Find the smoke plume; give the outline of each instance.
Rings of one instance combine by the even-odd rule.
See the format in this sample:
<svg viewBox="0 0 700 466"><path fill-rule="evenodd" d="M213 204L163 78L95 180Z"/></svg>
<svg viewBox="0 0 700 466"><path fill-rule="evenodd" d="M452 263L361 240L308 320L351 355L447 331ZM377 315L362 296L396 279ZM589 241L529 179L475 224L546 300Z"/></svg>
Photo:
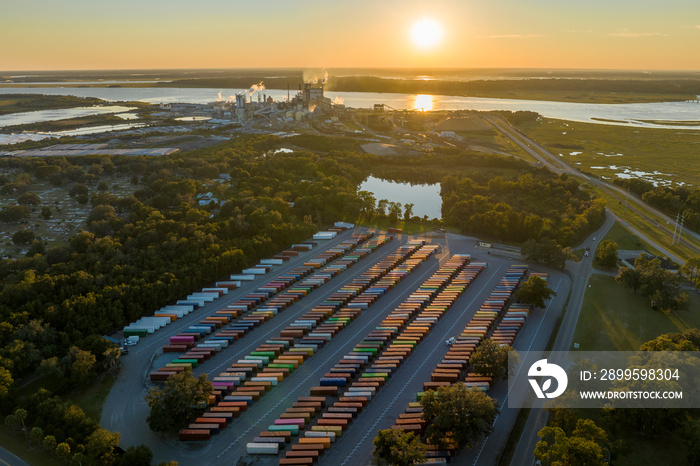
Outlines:
<svg viewBox="0 0 700 466"><path fill-rule="evenodd" d="M257 91L261 91L265 89L264 83L262 81L257 84L253 84L249 90L249 96L251 96Z"/></svg>

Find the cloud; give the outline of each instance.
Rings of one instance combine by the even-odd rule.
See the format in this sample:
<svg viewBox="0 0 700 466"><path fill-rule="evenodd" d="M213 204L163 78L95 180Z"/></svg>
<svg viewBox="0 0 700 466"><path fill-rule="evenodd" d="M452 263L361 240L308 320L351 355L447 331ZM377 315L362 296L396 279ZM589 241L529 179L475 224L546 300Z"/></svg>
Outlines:
<svg viewBox="0 0 700 466"><path fill-rule="evenodd" d="M564 32L571 33L577 33L594 34L597 32L593 30L584 30L570 29L572 30L567 30Z"/></svg>
<svg viewBox="0 0 700 466"><path fill-rule="evenodd" d="M504 34L500 35L476 36L480 39L510 39L531 38L535 38L546 37L538 34Z"/></svg>
<svg viewBox="0 0 700 466"><path fill-rule="evenodd" d="M665 33L653 32L637 32L623 31L621 32L611 33L608 35L613 37L632 38L649 37L664 36L669 36Z"/></svg>

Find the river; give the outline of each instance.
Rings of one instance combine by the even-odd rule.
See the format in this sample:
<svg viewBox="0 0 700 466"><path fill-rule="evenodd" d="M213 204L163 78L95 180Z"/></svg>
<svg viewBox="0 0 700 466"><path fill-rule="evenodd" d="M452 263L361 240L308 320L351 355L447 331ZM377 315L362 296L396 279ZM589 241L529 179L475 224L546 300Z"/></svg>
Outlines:
<svg viewBox="0 0 700 466"><path fill-rule="evenodd" d="M449 110L508 110L515 111L524 110L536 112L548 118L582 122L640 127L650 127L680 130L700 130L700 104L691 102L675 102L624 104L597 104L469 97L385 93L339 92L328 91L326 96L353 108L368 108L379 102L396 109ZM94 97L114 102L123 101L140 101L152 103L193 103L204 104L216 101L219 93L225 98L248 90L236 89L187 88L95 88L55 87L1 87L0 93L5 94L31 93L53 95L71 95L81 97ZM279 101L287 97L287 90L264 90L265 94ZM671 122L667 124L645 123L641 120L651 120ZM672 124L672 122L695 122L696 124Z"/></svg>

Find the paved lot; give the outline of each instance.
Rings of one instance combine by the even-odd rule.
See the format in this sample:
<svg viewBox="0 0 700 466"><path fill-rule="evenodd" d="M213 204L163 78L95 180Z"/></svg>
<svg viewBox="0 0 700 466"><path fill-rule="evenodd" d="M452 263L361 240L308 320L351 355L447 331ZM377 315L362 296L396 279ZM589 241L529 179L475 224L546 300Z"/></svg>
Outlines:
<svg viewBox="0 0 700 466"><path fill-rule="evenodd" d="M437 269L453 254L470 253L475 260L487 260L489 265L430 333L372 402L369 409L363 411L320 464L362 465L370 462L373 438L377 430L389 427L430 377L430 373L445 353L444 341L450 336L457 336L511 264L521 263L521 260L490 256L475 248L475 240L458 235L436 235L429 239L443 246L438 254L423 263L295 371L277 387L253 404L249 410L206 443L183 443L176 440L167 440L151 432L145 422L148 411L144 398L148 387L147 375L154 360L159 364L157 353L170 336L191 323L189 316L147 338L124 359L125 367L108 398L103 412L102 423L104 427L122 433L121 448L144 443L154 451L154 463L175 459L182 465L198 464L217 465L236 464L240 458L251 460L245 453L245 444L265 428L300 395L307 395L310 387L318 384L319 378ZM356 264L201 366L195 372L217 373L270 337L333 292L393 251L410 238L402 236ZM564 274L553 274L550 280L559 293L548 309L535 311L518 338L518 342L546 341L570 287L569 279ZM207 315L235 298L238 293L231 293L205 311ZM291 263L272 272L267 279L299 264ZM261 280L257 280L239 292L244 293L260 285ZM330 247L351 234L346 233L323 248ZM276 464L277 456L261 462ZM323 249L319 248L304 257L312 257ZM192 321L198 321L205 313L200 311Z"/></svg>

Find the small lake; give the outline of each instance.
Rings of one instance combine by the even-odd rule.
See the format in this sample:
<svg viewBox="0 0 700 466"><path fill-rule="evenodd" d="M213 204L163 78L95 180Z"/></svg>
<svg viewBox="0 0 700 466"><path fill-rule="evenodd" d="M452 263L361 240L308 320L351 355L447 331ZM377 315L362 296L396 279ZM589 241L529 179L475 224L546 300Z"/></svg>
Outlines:
<svg viewBox="0 0 700 466"><path fill-rule="evenodd" d="M359 186L359 191L368 191L373 193L377 201L382 199L386 199L391 202L400 202L403 206L408 203L414 203L413 215L421 217L427 215L429 219L436 218L441 219L441 210L442 200L440 194L440 184L420 184L412 185L408 183L400 183L386 180L370 176Z"/></svg>
<svg viewBox="0 0 700 466"><path fill-rule="evenodd" d="M92 107L79 107L64 109L56 109L17 113L0 115L0 127L51 121L82 117L114 113L122 113L137 109L133 107L119 106L96 106Z"/></svg>

